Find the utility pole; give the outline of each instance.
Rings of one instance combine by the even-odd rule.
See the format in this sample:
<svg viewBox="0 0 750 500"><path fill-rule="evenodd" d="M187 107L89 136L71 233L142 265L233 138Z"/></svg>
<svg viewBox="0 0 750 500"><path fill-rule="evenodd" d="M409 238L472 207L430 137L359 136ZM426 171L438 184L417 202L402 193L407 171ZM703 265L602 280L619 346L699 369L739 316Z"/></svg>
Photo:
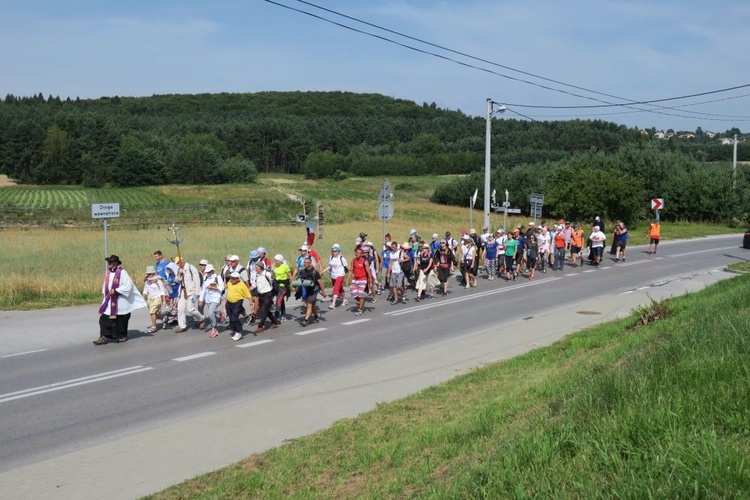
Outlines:
<svg viewBox="0 0 750 500"><path fill-rule="evenodd" d="M490 98L486 98L486 133L485 156L485 168L484 191L484 212L483 227L489 227L490 223L490 177L491 155L491 121L493 113L503 113L506 111L506 107L500 104L497 109L493 111L493 105L498 104Z"/></svg>
<svg viewBox="0 0 750 500"><path fill-rule="evenodd" d="M733 146L733 191L736 192L736 178L737 156L737 136L735 133L734 137Z"/></svg>

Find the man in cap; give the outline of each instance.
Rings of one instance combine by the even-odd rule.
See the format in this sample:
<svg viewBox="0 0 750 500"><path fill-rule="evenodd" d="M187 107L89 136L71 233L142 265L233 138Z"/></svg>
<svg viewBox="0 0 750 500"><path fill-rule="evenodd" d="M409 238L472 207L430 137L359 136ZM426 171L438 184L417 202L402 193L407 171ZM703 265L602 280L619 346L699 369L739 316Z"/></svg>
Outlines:
<svg viewBox="0 0 750 500"><path fill-rule="evenodd" d="M99 338L93 341L94 345L103 345L112 340L122 343L128 341L128 324L132 311L141 308L146 307L146 303L141 294L137 291L129 274L122 268L122 264L118 256L114 254L106 258L107 266L102 287L103 300L99 309L99 320L100 334Z"/></svg>
<svg viewBox="0 0 750 500"><path fill-rule="evenodd" d="M180 288L178 294L177 315L178 319L178 327L174 333L184 333L187 329L187 315L192 316L195 321L198 322L198 328L202 328L205 324L205 318L197 309L201 288L200 273L195 266L187 262L186 258L181 258L178 264L179 268L177 276L177 280L180 284Z"/></svg>

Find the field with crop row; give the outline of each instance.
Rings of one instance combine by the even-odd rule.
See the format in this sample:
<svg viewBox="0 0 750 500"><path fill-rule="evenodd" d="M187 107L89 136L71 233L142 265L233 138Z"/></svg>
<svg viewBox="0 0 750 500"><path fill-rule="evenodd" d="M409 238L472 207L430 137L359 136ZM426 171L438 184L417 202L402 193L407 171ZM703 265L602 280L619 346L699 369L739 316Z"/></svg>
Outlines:
<svg viewBox="0 0 750 500"><path fill-rule="evenodd" d="M146 208L170 206L174 203L168 198L161 195L159 191L147 188L109 189L95 189L59 187L13 186L0 189L0 208L51 209L73 209L88 210L92 203L106 203L113 202L133 208Z"/></svg>

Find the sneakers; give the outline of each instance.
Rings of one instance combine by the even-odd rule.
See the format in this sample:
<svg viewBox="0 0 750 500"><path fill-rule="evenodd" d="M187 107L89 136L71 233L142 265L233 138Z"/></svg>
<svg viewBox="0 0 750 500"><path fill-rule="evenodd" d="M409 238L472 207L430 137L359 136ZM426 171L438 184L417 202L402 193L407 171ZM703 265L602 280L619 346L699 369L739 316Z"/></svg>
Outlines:
<svg viewBox="0 0 750 500"><path fill-rule="evenodd" d="M348 304L348 300L346 299L344 299L341 305L341 307L346 307ZM377 299L376 300L373 296L373 301L376 301Z"/></svg>
<svg viewBox="0 0 750 500"><path fill-rule="evenodd" d="M211 338L215 338L219 336L219 334L218 330L214 328L214 329L211 330L208 335Z"/></svg>
<svg viewBox="0 0 750 500"><path fill-rule="evenodd" d="M355 316L361 316L363 313L364 312L363 309L358 309L356 313L355 312Z"/></svg>
<svg viewBox="0 0 750 500"><path fill-rule="evenodd" d="M416 297L413 299L417 302L419 302L422 300L418 297Z"/></svg>
<svg viewBox="0 0 750 500"><path fill-rule="evenodd" d="M467 283L465 286L465 289L469 289L470 287L469 283L468 285Z"/></svg>
<svg viewBox="0 0 750 500"><path fill-rule="evenodd" d="M235 332L231 337L233 341L237 341L241 340L243 336L241 332Z"/></svg>
<svg viewBox="0 0 750 500"><path fill-rule="evenodd" d="M402 304L406 304L406 299L407 298L403 297L400 299L400 303Z"/></svg>
<svg viewBox="0 0 750 500"><path fill-rule="evenodd" d="M435 297L431 294L427 294L427 299L429 300L433 300L434 298Z"/></svg>
<svg viewBox="0 0 750 500"><path fill-rule="evenodd" d="M99 338L93 341L93 344L98 346L99 345L103 345L107 344L107 340L106 337L102 336L99 337Z"/></svg>
<svg viewBox="0 0 750 500"><path fill-rule="evenodd" d="M187 331L187 328L178 328L173 331L176 333L182 333Z"/></svg>
<svg viewBox="0 0 750 500"><path fill-rule="evenodd" d="M329 309L335 309L337 307L335 302L332 302L329 306L328 305Z"/></svg>

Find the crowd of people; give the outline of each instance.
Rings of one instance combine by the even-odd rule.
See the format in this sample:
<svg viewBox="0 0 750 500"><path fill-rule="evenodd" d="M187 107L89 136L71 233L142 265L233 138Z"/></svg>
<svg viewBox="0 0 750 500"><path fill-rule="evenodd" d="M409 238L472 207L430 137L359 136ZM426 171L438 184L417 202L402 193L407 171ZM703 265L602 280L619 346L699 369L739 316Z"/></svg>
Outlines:
<svg viewBox="0 0 750 500"><path fill-rule="evenodd" d="M136 309L147 308L150 315L149 334L176 324L175 333L187 332L189 318L212 338L218 337L221 330L226 330L234 341L242 339L244 327L254 326L254 334L277 327L290 318L286 305L292 295L301 302L298 323L303 327L320 320L319 301L330 297L329 309L348 306L351 298L355 316L363 315L367 300L374 304L385 293L387 303L395 305L407 303L407 290L413 290L413 301L432 300L438 295L448 295L452 275L466 289L478 286L478 278L484 275L489 282L498 279L512 282L521 277L533 281L537 272L562 271L566 264L578 267L587 261L596 268L601 264L607 240L603 219L596 217L586 236L583 225L566 221L520 224L513 230L497 229L494 233L485 226L480 234L474 229L462 232L457 241L448 230L443 237L434 232L430 240L422 239L414 228L401 244L386 233L384 243L376 246L363 232L355 239L350 259L343 255L340 244L331 245L330 256L322 258L308 241L299 247L299 255L290 263L281 253L269 258L264 246L250 251L244 266L238 254L228 254L220 267L202 259L197 267L180 256L169 261L160 250L153 253L155 264L147 267L141 285L136 286L117 255L108 256L102 292L104 297L99 310L100 336L93 344L104 345L111 341L126 342L130 315ZM617 221L612 232L610 253L615 263L626 261L628 231L623 222ZM654 221L649 227L649 254L656 254L660 237L660 222ZM330 295L322 277L330 278Z"/></svg>

